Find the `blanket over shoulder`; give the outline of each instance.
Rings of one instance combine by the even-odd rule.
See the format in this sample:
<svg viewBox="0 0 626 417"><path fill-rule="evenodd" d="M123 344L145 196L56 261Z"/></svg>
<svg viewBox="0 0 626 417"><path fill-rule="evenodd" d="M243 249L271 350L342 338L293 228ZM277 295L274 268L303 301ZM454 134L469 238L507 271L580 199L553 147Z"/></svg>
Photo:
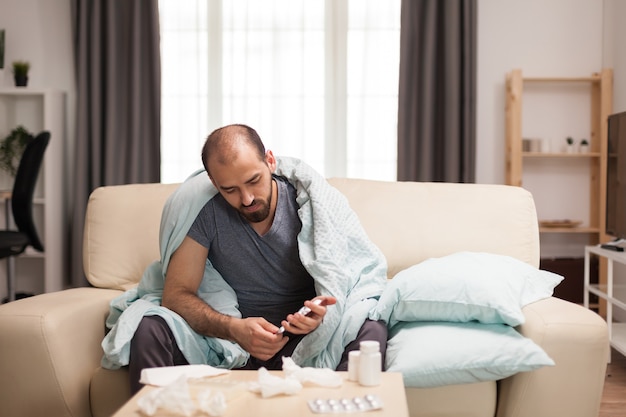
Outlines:
<svg viewBox="0 0 626 417"><path fill-rule="evenodd" d="M382 252L369 240L356 215L350 207L345 197L307 164L295 158L279 157L276 174L286 177L296 189L302 228L298 236L300 257L304 266L314 279L317 294L337 297L337 303L329 308L322 324L300 342L291 358L301 366L327 367L333 369L337 366L346 345L356 337L358 331L376 302L386 284L387 264ZM160 229L160 259L146 269L137 287L112 300L106 324L110 331L101 343L104 351L102 366L109 369L115 369L128 364L131 338L144 315L157 315L163 317L170 327L182 352L191 364L207 364L218 367L235 368L245 364L250 355L238 345L226 340L202 336L192 330L181 316L160 305L165 277L170 257L181 243L198 213L205 203L217 193L205 171L201 170L189 177L169 198L164 207ZM204 276L198 292L199 297L216 310L224 314L241 318L235 293L207 259Z"/></svg>

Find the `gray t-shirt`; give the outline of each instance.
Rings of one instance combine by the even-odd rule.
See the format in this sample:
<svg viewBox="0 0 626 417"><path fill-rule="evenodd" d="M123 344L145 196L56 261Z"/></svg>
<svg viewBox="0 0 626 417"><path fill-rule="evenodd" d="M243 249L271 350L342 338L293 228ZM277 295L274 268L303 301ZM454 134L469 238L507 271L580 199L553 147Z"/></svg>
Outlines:
<svg viewBox="0 0 626 417"><path fill-rule="evenodd" d="M273 223L269 231L263 236L258 235L248 222L219 194L210 200L201 210L190 229L187 235L209 250L208 258L216 269L237 294L240 311L244 317L261 317L278 326L287 315L296 311L301 307L304 301L315 296L314 281L301 263L298 251L297 236L301 228L301 222L297 213L298 207L295 188L284 177L274 176L278 190L278 201Z"/></svg>

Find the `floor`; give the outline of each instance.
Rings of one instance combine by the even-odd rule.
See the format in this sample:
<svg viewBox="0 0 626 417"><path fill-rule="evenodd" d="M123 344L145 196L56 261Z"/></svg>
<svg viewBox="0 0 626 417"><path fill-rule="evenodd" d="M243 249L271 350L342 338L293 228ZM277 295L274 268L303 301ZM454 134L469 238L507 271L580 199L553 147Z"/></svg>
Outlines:
<svg viewBox="0 0 626 417"><path fill-rule="evenodd" d="M608 366L600 412L598 417L626 417L626 357L612 349L611 363Z"/></svg>

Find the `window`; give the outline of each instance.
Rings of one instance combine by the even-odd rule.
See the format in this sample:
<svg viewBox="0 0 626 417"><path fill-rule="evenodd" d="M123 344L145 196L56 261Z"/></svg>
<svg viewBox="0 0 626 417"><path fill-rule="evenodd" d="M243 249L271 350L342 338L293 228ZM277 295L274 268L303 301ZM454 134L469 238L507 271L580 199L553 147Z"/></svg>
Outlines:
<svg viewBox="0 0 626 417"><path fill-rule="evenodd" d="M397 103L399 47L400 0L200 0L190 1L160 0L162 65L162 182L180 182L201 166L200 151L206 137L215 128L232 123L245 123L256 129L265 143L275 154L299 157L327 176L345 176L389 180L396 179Z"/></svg>

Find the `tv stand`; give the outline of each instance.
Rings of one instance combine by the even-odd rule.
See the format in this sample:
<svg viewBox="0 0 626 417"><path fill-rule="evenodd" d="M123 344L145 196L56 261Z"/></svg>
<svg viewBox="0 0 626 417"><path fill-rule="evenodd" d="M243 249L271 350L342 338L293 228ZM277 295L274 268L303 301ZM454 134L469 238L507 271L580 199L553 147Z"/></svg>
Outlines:
<svg viewBox="0 0 626 417"><path fill-rule="evenodd" d="M626 284L614 285L614 262L626 265L626 253L613 250L608 250L601 247L603 245L589 245L585 246L584 271L584 307L589 309L589 297L590 293L597 295L600 298L606 300L606 319L608 326L610 345L621 354L626 356L626 323L613 322L613 308L616 307L622 310L626 311ZM607 259L607 279L606 284L590 284L590 258L592 254ZM609 364L611 359L609 353Z"/></svg>

